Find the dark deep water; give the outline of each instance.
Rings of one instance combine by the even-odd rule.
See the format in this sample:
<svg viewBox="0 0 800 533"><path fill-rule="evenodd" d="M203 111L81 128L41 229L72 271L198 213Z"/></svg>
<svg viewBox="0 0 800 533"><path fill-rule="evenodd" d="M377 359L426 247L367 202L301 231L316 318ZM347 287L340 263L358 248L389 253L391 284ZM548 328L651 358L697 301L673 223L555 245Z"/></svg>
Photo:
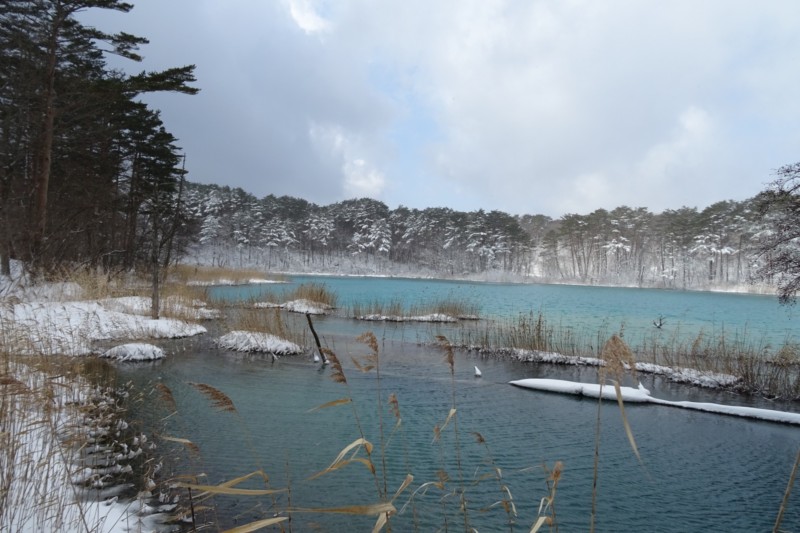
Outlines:
<svg viewBox="0 0 800 533"><path fill-rule="evenodd" d="M168 342L169 358L152 366L119 365L120 378L132 380L146 388L160 381L171 389L179 412L162 423L156 421L170 412L153 396L137 414L165 434L189 439L200 447L200 455L191 455L165 444L161 448L178 450L173 466L181 473L207 473L209 483L219 483L262 468L270 475L271 487L291 487L291 507L336 507L377 502L386 478L387 493L393 494L410 472L415 481L394 503L398 509L408 504L392 521L394 531L465 530L458 500L432 485L409 502L412 491L437 479L437 471L448 472L447 489L464 488L470 526L480 531L509 531L508 518L498 502L508 495L500 488L507 485L516 506L515 531L529 531L547 489L543 467L564 463L554 506L561 531L588 531L590 516L597 401L514 388L507 381L529 377L547 377L589 382L597 380L595 368L567 368L479 358L474 354L456 353L454 380L440 348L424 344L437 331L429 326L410 333L408 326L356 322L330 317L316 321L323 338L345 365L347 385L332 382L330 367L321 369L307 357L285 357L273 363L269 357L238 354L214 349L208 337ZM596 531L771 531L800 442L800 428L651 405L627 405L626 412L642 458L640 465L628 444L616 404L602 404ZM651 291L644 295L614 296L639 299L649 325L653 309L687 325L711 309L726 328L736 327L728 317L740 298L751 310L771 307L768 298L700 293L706 298L718 298L699 311L694 308L694 293ZM796 410L797 405L776 403L672 384L644 375L641 380L656 396ZM271 497L216 497L218 524L223 529L273 515ZM292 519L294 531L362 531L371 529L375 518L298 512ZM355 463L315 479L308 479L331 464L339 451L362 434L375 445L372 457L378 471L378 485L362 464ZM353 340L361 331L373 330L381 346L381 374L359 372L349 358L368 354L368 347ZM206 383L229 395L237 412L217 412L189 382ZM786 531L800 530L800 496L794 494L782 526ZM793 318L775 304L771 321L783 336L794 326ZM454 401L457 409L457 429L452 420L434 443L434 427L443 424ZM347 297L362 290L366 295L373 280L344 280L343 285L353 284ZM587 309L597 305L598 295L589 291L588 302L579 304L581 316L600 314ZM424 281L427 292L454 290L451 282ZM479 296L483 302L505 301L513 314L512 290L504 288L506 297ZM402 419L399 428L387 402L390 394L396 394ZM354 402L311 412L314 407L349 396ZM277 508L289 507L289 495L277 497ZM748 313L747 328L763 313ZM482 368L483 378L472 376L475 363ZM604 320L616 320L616 310L610 308ZM387 442L384 470L380 441ZM380 437L379 410L382 414L384 439ZM411 298L412 292L413 284L401 288ZM485 444L478 443L474 432L485 438ZM341 299L345 288L335 288Z"/></svg>

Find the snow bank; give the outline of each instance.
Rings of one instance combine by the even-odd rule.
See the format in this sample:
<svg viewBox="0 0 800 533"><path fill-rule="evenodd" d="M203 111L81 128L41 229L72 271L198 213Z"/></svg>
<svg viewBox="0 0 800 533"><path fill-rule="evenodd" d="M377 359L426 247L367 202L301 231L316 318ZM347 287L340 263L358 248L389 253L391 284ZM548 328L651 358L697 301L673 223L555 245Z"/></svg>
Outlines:
<svg viewBox="0 0 800 533"><path fill-rule="evenodd" d="M682 401L671 401L659 399L651 396L649 391L640 385L638 389L627 387L620 387L624 402L649 403L713 413L796 425L800 425L800 413L770 410L759 408L726 405L722 404ZM509 382L511 385L536 390L598 398L601 393L603 399L617 401L614 385L604 385L601 392L600 385L552 379L523 379Z"/></svg>
<svg viewBox="0 0 800 533"><path fill-rule="evenodd" d="M271 334L238 330L232 331L216 340L216 344L220 348L243 352L258 352L271 353L281 355L293 355L303 353L303 349L296 344Z"/></svg>
<svg viewBox="0 0 800 533"><path fill-rule="evenodd" d="M115 359L121 361L150 361L164 358L165 355L162 349L151 344L141 343L130 343L117 346L108 350L101 355L101 357Z"/></svg>
<svg viewBox="0 0 800 533"><path fill-rule="evenodd" d="M205 302L198 300L187 301L182 298L174 296L168 296L162 300L161 305L162 313L167 311L174 314L194 320L208 320L220 318L221 314L219 310L207 308ZM121 312L148 316L151 312L151 299L146 297L133 296L129 297L123 297L106 299L99 302L108 309Z"/></svg>
<svg viewBox="0 0 800 533"><path fill-rule="evenodd" d="M7 350L20 354L46 354L83 355L94 353L92 342L100 340L186 337L205 333L206 329L201 326L174 319L163 318L155 320L141 316L110 310L98 302L87 301L83 302L43 302L21 303L0 309L0 323L3 327L0 336L0 344Z"/></svg>

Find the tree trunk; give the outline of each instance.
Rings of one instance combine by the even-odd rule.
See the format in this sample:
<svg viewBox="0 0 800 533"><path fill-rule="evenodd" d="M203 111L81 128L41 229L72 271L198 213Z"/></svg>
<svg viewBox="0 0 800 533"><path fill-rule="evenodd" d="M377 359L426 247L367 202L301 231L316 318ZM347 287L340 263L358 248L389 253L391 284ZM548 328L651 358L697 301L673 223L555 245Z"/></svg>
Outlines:
<svg viewBox="0 0 800 533"><path fill-rule="evenodd" d="M159 259L158 226L156 213L152 213L152 249L151 253L152 281L151 317L158 320L160 311L160 293L159 278L160 268Z"/></svg>
<svg viewBox="0 0 800 533"><path fill-rule="evenodd" d="M31 235L32 257L34 265L41 262L42 248L46 230L48 193L52 162L52 150L54 135L55 113L55 101L56 97L55 84L58 44L58 38L61 27L67 15L59 9L54 16L53 23L48 41L48 48L47 63L45 73L45 90L43 98L43 114L35 171L33 177L33 187L34 191L32 229Z"/></svg>

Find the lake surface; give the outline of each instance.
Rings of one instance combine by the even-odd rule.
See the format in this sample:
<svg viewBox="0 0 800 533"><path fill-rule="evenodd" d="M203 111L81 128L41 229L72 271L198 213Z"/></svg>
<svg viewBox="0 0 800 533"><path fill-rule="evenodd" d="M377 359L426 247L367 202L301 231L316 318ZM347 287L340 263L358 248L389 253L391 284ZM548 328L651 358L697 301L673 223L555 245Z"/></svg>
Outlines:
<svg viewBox="0 0 800 533"><path fill-rule="evenodd" d="M321 368L306 357L285 357L274 363L269 357L244 355L214 349L207 337L174 342L167 360L147 366L118 365L121 380L131 379L145 389L158 381L171 388L179 413L160 422L169 409L157 407L156 398L139 414L166 434L189 439L201 448L198 456L177 451L171 466L181 473L206 472L210 483L219 483L262 468L270 475L272 487L291 486L291 495L278 498L277 507L336 507L377 502L381 491L393 494L410 472L415 481L394 503L404 511L392 519L393 531L465 530L457 499L447 494L455 488L464 489L470 526L480 531L509 531L508 517L498 503L510 490L517 508L514 531L528 531L535 520L541 499L548 495L544 467L564 463L554 504L560 531L586 531L589 527L598 401L514 388L507 381L540 376L596 383L596 368L568 368L486 359L457 351L453 377L440 349L419 343L432 326L409 333L403 325L365 323L331 317L318 320L320 333L345 366L347 385L332 381L330 367ZM628 405L625 409L642 458L639 464L626 439L617 405L605 402L601 407L596 531L763 531L772 529L800 442L800 428L651 405ZM749 328L775 326L766 335L787 336L796 328L791 309L779 308L773 298L740 295L556 286L538 286L386 279L322 278L346 306L348 299L404 298L435 299L451 297L479 300L483 316L508 316L538 308L572 321L570 310L595 324L622 319L628 328L651 326L654 315L702 327ZM795 404L781 404L672 384L650 376L641 377L654 396L797 410ZM271 498L217 497L216 517L222 529L272 515ZM294 531L365 531L372 527L374 518L310 513L293 514ZM330 465L340 450L362 435L376 445L373 454L378 482L357 462L317 478L309 479ZM354 337L368 329L377 335L381 351L380 375L359 372L350 359L369 353ZM217 412L189 382L209 384L230 396L237 413ZM795 493L783 522L784 530L800 530L800 496ZM239 298L265 287L218 289L229 298ZM388 403L390 393L397 395L402 421L398 430ZM434 427L442 425L454 403L458 413L434 443ZM312 411L314 407L348 396L353 403ZM446 491L423 484L440 480L436 472L447 472ZM479 364L484 377L474 378L472 368ZM381 457L381 442L387 443L385 461ZM321 278L297 277L302 282Z"/></svg>
<svg viewBox="0 0 800 533"><path fill-rule="evenodd" d="M471 282L397 278L371 278L324 276L292 276L291 283L211 288L210 296L226 300L243 300L274 295L277 300L301 283L320 283L338 295L340 307L347 308L357 303L402 301L409 306L430 304L443 301L463 301L478 307L481 318L499 320L541 312L551 324L591 336L600 331L615 333L622 328L631 343L654 334L653 321L663 316L664 326L657 333L667 336L675 333L684 338L695 338L701 331L708 335L725 335L729 340L738 336L774 345L798 341L800 316L797 307L779 305L775 296L731 293L585 286Z"/></svg>

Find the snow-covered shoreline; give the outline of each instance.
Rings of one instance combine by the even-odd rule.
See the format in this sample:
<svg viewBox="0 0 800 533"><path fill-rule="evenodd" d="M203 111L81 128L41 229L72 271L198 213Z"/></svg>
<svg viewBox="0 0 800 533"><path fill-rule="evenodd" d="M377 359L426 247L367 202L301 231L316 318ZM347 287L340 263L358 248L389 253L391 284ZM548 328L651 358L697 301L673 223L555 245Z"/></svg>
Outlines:
<svg viewBox="0 0 800 533"><path fill-rule="evenodd" d="M643 362L636 362L635 368L637 372L662 376L673 382L711 389L731 388L741 381L738 377L728 374L710 371L704 371L683 367L671 367ZM505 349L489 350L481 348L471 348L471 350L497 355L521 362L531 362L570 366L588 366L601 367L607 365L604 360L593 357L564 355L559 353L520 349Z"/></svg>
<svg viewBox="0 0 800 533"><path fill-rule="evenodd" d="M136 497L125 499L120 496L135 489L131 481L134 474L129 462L153 446L142 434L125 437L130 431L126 422L120 416L111 392L94 386L80 376L51 375L23 363L10 363L2 377L3 387L13 387L15 391L3 395L4 411L9 418L0 459L0 467L9 483L5 487L3 514L0 518L4 530L31 533L43 531L112 533L123 532L130 533L161 530L175 504L151 506L147 503L154 496L146 489Z"/></svg>

